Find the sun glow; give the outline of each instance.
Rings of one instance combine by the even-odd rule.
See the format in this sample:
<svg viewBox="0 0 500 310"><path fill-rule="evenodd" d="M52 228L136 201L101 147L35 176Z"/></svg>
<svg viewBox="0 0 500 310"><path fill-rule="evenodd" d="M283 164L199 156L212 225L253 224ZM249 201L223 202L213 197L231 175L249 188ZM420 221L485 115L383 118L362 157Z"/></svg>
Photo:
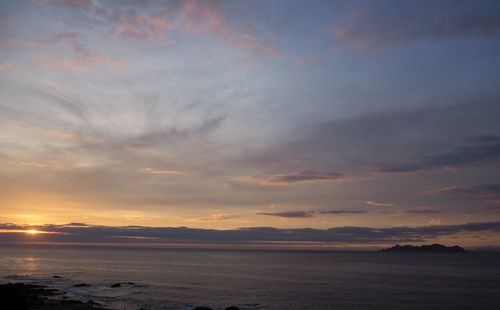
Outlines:
<svg viewBox="0 0 500 310"><path fill-rule="evenodd" d="M26 230L25 232L30 235L36 235L40 233L41 232L35 229L28 229L30 230Z"/></svg>

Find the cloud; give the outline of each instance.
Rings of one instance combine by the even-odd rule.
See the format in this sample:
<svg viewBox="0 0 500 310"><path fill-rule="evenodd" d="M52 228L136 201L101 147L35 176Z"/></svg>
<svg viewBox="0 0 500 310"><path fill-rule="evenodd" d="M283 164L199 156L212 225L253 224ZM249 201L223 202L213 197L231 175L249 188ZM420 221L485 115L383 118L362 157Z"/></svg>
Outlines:
<svg viewBox="0 0 500 310"><path fill-rule="evenodd" d="M93 6L92 0L35 0L32 2L39 4L43 4L58 5L70 7L89 7Z"/></svg>
<svg viewBox="0 0 500 310"><path fill-rule="evenodd" d="M368 211L360 210L328 210L324 211L321 211L318 213L323 214L361 214L368 213Z"/></svg>
<svg viewBox="0 0 500 310"><path fill-rule="evenodd" d="M343 119L314 123L306 130L302 127L294 129L294 136L287 141L273 144L255 154L250 153L242 158L246 162L257 165L274 167L278 162L282 166L295 166L298 161L314 162L316 167L341 167L346 174L363 169L389 173L415 172L421 169L427 170L444 168L448 165L473 167L477 165L495 164L500 156L500 144L497 136L490 134L499 132L500 105L497 98L483 98L464 103L435 105L405 110L390 110L381 112L371 111ZM266 178L260 177L252 180L265 182Z"/></svg>
<svg viewBox="0 0 500 310"><path fill-rule="evenodd" d="M301 58L297 61L297 65L300 67L304 67L309 66L316 63L320 60L321 56L320 54L314 53Z"/></svg>
<svg viewBox="0 0 500 310"><path fill-rule="evenodd" d="M427 223L431 226L444 225L445 223L439 219L432 219Z"/></svg>
<svg viewBox="0 0 500 310"><path fill-rule="evenodd" d="M268 38L262 38L265 34L258 31L262 25L269 22L269 20L264 20L260 21L260 25L256 25L256 22L249 19L248 11L244 12L239 12L239 10L231 7L230 2L216 1L204 1L188 0L182 2L178 15L182 20L183 28L189 32L195 34L207 34L214 35L227 40L236 48L253 51L265 56L274 58L282 56L282 52L275 40Z"/></svg>
<svg viewBox="0 0 500 310"><path fill-rule="evenodd" d="M226 220L235 219L239 218L239 216L232 214L221 213L219 214L212 214L210 217L206 218L202 218L199 220L206 221L217 221Z"/></svg>
<svg viewBox="0 0 500 310"><path fill-rule="evenodd" d="M149 174L168 175L182 175L183 173L178 171L172 170L162 170L151 168L145 168L138 170L141 172Z"/></svg>
<svg viewBox="0 0 500 310"><path fill-rule="evenodd" d="M433 209L426 208L422 208L423 209L398 210L390 216L399 217L404 217L415 216L426 215L437 214L441 213L441 211Z"/></svg>
<svg viewBox="0 0 500 310"><path fill-rule="evenodd" d="M302 228L296 229L281 229L269 227L253 227L228 230L200 229L181 227L107 226L97 226L80 223L63 225L47 225L33 226L10 224L0 224L0 243L27 242L47 242L107 244L134 243L146 244L150 243L155 246L178 244L217 244L250 245L289 242L291 247L293 242L314 242L334 244L392 244L400 242L432 242L436 237L450 236L458 233L469 234L471 238L481 238L478 234L482 232L500 233L500 222L483 222L452 225L435 225L416 227L373 228L367 227L338 227L327 229ZM1 233L7 230L14 231L23 231L28 229L37 229L51 233L37 236L34 238L23 233ZM119 239L115 236L124 236Z"/></svg>
<svg viewBox="0 0 500 310"><path fill-rule="evenodd" d="M197 124L190 128L185 129L174 127L164 127L164 129L147 132L125 139L122 143L130 146L141 147L159 145L183 139L189 140L192 137L205 135L219 128L227 116L216 116L208 118L201 119L199 124Z"/></svg>
<svg viewBox="0 0 500 310"><path fill-rule="evenodd" d="M284 211L286 212L266 213L268 212L256 213L259 215L273 216L277 217L292 218L306 218L311 217L313 216L313 212L301 211Z"/></svg>
<svg viewBox="0 0 500 310"><path fill-rule="evenodd" d="M378 172L385 173L398 173L415 172L425 170L453 167L459 167L469 165L496 162L500 160L500 136L487 135L489 136L480 136L472 140L472 143L455 149L449 152L439 155L428 155L419 161L413 162L405 162L388 165L379 169Z"/></svg>
<svg viewBox="0 0 500 310"><path fill-rule="evenodd" d="M332 33L337 41L361 48L377 48L383 46L399 46L409 44L418 40L430 40L437 41L459 37L480 38L494 35L500 27L500 5L495 1L459 1L445 0L436 2L430 1L403 2L395 0L393 1L378 1L366 3L362 9L353 3L351 7L352 11L343 21L333 23L325 29Z"/></svg>
<svg viewBox="0 0 500 310"><path fill-rule="evenodd" d="M61 32L45 38L31 42L25 42L25 45L29 46L33 44L37 46L52 47L58 44L63 43L68 47L72 54L72 58L40 57L39 61L43 64L56 69L77 72L83 72L88 70L93 66L104 64L116 69L125 69L128 65L123 61L98 53L93 53L80 41L78 33L72 32Z"/></svg>
<svg viewBox="0 0 500 310"><path fill-rule="evenodd" d="M230 28L227 24L223 16L224 8L221 1L202 1L188 0L182 2L182 12L184 15L185 26L191 31L198 33L206 32L207 31L214 34L225 36L230 34Z"/></svg>
<svg viewBox="0 0 500 310"><path fill-rule="evenodd" d="M125 62L118 60L99 54L91 54L93 55L82 56L76 57L72 59L58 58L44 58L40 59L40 63L51 67L55 69L76 72L85 72L92 68L96 67L100 64L105 64L112 68L119 69L124 69L128 66Z"/></svg>
<svg viewBox="0 0 500 310"><path fill-rule="evenodd" d="M3 72L11 71L16 68L11 64L3 61L0 61L0 72L5 71Z"/></svg>
<svg viewBox="0 0 500 310"><path fill-rule="evenodd" d="M392 203L380 202L372 200L367 200L369 201L365 201L365 204L372 206L384 206L391 207L395 205Z"/></svg>
<svg viewBox="0 0 500 310"><path fill-rule="evenodd" d="M454 198L467 199L478 200L488 202L500 203L500 184L487 184L489 185L484 185L469 187L448 187L440 188L429 191L422 193L423 195L436 196L441 196Z"/></svg>
<svg viewBox="0 0 500 310"><path fill-rule="evenodd" d="M78 39L79 35L74 32L63 32L52 35L46 38L34 41L35 44L45 46L52 46L56 44L63 43L67 44L70 49L76 54L83 55L87 55L90 53L85 46Z"/></svg>
<svg viewBox="0 0 500 310"><path fill-rule="evenodd" d="M166 33L171 29L172 25L171 23L164 19L159 17L152 17L144 16L133 10L126 11L113 11L111 14L111 19L115 24L113 32L115 36L128 38L141 39L157 39L165 37Z"/></svg>
<svg viewBox="0 0 500 310"><path fill-rule="evenodd" d="M311 170L288 174L279 174L268 176L263 177L259 176L249 176L241 178L241 180L265 186L268 185L288 185L298 183L327 183L334 182L345 179L344 174L336 172L322 172Z"/></svg>
<svg viewBox="0 0 500 310"><path fill-rule="evenodd" d="M323 210L319 211L296 211L274 212L270 212L272 213L267 212L257 213L259 215L274 216L278 217L291 218L304 218L313 217L315 213L316 214L334 214L338 215L343 214L361 214L368 213L368 211L360 210Z"/></svg>

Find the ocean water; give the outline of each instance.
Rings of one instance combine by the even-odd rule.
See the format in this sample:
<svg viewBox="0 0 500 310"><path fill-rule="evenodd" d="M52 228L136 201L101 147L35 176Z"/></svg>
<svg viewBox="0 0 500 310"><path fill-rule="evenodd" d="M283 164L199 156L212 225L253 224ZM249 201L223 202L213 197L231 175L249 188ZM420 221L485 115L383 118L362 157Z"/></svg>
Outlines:
<svg viewBox="0 0 500 310"><path fill-rule="evenodd" d="M428 253L332 252L198 250L146 250L6 247L0 246L0 281L4 283L11 282L29 282L42 284L68 291L69 297L85 300L92 299L115 309L192 309L196 306L209 306L215 309L223 309L232 304L244 309L275 309L282 310L327 309L337 310L346 309L500 309L500 253L434 254ZM119 288L111 288L110 285L117 282L134 282ZM90 287L80 288L72 287L77 283L90 283Z"/></svg>

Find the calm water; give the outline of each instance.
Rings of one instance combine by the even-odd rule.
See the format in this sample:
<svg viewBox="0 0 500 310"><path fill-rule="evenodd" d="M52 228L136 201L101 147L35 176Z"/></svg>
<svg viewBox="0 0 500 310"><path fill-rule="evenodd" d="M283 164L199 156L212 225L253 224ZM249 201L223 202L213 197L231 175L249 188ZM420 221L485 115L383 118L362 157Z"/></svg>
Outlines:
<svg viewBox="0 0 500 310"><path fill-rule="evenodd" d="M150 309L190 309L198 305L206 305L218 309L231 305L236 305L243 309L426 309L500 309L500 254L475 253L463 254L423 254L324 252L213 251L177 250L123 250L40 248L18 248L0 247L0 278L2 282L28 281L49 285L69 291L72 297L96 300L114 308L131 310L143 307ZM114 282L133 282L136 284L118 288L109 288ZM72 288L73 283L91 283L91 288ZM53 278L54 274L63 278Z"/></svg>

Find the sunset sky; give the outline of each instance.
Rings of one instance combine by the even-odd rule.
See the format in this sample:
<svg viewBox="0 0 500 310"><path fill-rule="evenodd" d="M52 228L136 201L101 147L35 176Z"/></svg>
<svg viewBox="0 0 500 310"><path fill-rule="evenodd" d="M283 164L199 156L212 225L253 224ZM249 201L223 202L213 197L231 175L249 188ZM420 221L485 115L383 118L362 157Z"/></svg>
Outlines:
<svg viewBox="0 0 500 310"><path fill-rule="evenodd" d="M117 237L161 243L185 240L204 242L328 242L347 245L441 240L473 246L500 245L500 1L189 1L7 0L0 3L0 224L0 242L28 240L21 232L32 226L49 233L28 236L50 242L115 242Z"/></svg>

